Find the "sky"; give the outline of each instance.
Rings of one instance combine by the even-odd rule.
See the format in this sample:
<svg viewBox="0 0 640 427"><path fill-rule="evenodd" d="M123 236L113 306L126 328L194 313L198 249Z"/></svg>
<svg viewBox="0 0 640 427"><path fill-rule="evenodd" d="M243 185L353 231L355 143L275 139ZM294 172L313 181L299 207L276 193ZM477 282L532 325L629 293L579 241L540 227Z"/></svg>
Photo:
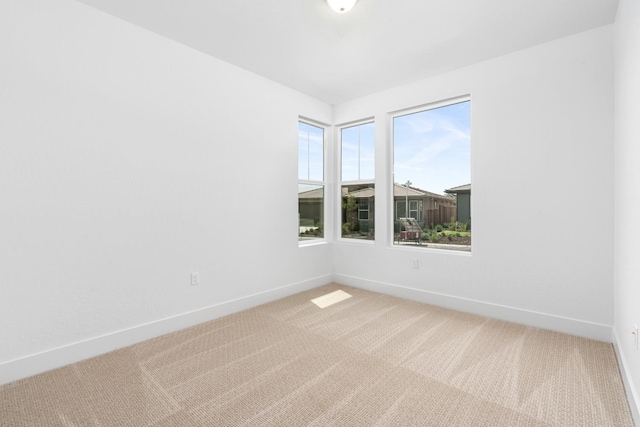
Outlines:
<svg viewBox="0 0 640 427"><path fill-rule="evenodd" d="M372 122L360 125L341 129L342 157L341 181L368 180L374 181L375 176L375 152L374 123Z"/></svg>
<svg viewBox="0 0 640 427"><path fill-rule="evenodd" d="M411 181L413 187L444 195L444 190L450 188L471 183L470 150L470 101L464 102L402 116L395 117L393 123L394 181L401 184Z"/></svg>
<svg viewBox="0 0 640 427"><path fill-rule="evenodd" d="M299 180L312 181L323 181L324 149L324 129L307 124L299 121L298 130L298 176Z"/></svg>
<svg viewBox="0 0 640 427"><path fill-rule="evenodd" d="M411 181L411 186L442 195L446 189L470 183L470 102L466 101L446 106L395 117L393 121L393 135L394 181L401 184ZM375 151L374 122L341 129L342 156L341 181L374 180ZM323 181L323 129L300 122L299 127L299 179L307 181Z"/></svg>

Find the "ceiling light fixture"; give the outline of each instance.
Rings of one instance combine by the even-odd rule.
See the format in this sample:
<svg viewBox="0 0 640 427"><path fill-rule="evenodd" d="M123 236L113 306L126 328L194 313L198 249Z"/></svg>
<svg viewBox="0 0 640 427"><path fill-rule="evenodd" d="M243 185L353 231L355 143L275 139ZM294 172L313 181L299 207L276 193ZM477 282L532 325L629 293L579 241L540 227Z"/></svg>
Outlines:
<svg viewBox="0 0 640 427"><path fill-rule="evenodd" d="M345 13L349 11L353 7L357 0L327 0L328 3L331 8L338 13Z"/></svg>

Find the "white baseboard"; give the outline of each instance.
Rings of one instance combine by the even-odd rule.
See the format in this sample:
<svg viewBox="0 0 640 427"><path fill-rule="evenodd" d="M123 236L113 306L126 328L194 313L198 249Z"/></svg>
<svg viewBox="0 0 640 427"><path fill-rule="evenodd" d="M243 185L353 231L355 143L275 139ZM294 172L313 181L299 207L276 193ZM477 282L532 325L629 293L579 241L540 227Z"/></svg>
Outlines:
<svg viewBox="0 0 640 427"><path fill-rule="evenodd" d="M629 376L628 363L625 358L623 353L620 350L618 336L614 327L612 334L612 339L614 348L618 361L618 363L623 381L629 404L634 420L635 425L640 426L640 397L631 377Z"/></svg>
<svg viewBox="0 0 640 427"><path fill-rule="evenodd" d="M402 298L409 299L442 307L488 317L583 337L600 341L611 342L612 330L611 326L526 310L443 294L366 279L340 274L334 274L334 282Z"/></svg>
<svg viewBox="0 0 640 427"><path fill-rule="evenodd" d="M110 333L9 361L0 363L0 385L5 384L53 369L103 354L121 348L205 322L320 286L331 283L334 275L326 275L318 277L216 304L196 310Z"/></svg>

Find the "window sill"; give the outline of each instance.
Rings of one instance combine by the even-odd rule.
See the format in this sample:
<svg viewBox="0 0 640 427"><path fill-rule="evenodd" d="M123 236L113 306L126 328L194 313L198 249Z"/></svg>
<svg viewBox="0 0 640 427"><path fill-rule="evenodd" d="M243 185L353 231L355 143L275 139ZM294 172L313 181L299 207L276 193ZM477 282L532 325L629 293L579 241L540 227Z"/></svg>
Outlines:
<svg viewBox="0 0 640 427"><path fill-rule="evenodd" d="M329 243L328 241L323 239L324 240L306 240L298 241L298 245L300 248L305 247L309 247L316 246L325 245Z"/></svg>
<svg viewBox="0 0 640 427"><path fill-rule="evenodd" d="M352 244L357 245L373 245L375 244L375 240L364 239L350 238L342 238L342 237L338 239L339 244L340 243Z"/></svg>
<svg viewBox="0 0 640 427"><path fill-rule="evenodd" d="M451 254L455 256L472 256L471 248L468 249L448 248L445 249L436 247L429 247L428 244L420 245L416 245L410 244L402 245L392 244L388 246L393 250L396 250L412 252L419 252L433 254Z"/></svg>

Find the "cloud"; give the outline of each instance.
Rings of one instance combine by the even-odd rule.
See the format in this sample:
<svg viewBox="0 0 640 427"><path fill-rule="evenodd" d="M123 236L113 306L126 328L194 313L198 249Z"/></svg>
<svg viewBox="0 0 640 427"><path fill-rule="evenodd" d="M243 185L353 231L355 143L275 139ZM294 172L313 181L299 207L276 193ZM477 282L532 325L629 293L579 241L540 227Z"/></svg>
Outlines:
<svg viewBox="0 0 640 427"><path fill-rule="evenodd" d="M441 192L451 180L451 186L460 185L469 181L470 171L470 136L469 107L468 103L462 103L394 118L394 173L396 182L408 180L428 186L420 188L432 191Z"/></svg>

